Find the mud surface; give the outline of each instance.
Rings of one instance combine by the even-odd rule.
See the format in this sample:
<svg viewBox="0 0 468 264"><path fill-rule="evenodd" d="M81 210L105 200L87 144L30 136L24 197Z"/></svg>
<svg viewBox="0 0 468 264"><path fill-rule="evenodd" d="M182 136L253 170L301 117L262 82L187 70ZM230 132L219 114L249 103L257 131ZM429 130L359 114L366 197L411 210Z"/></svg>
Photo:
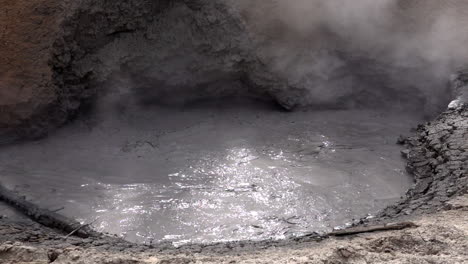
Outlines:
<svg viewBox="0 0 468 264"><path fill-rule="evenodd" d="M340 239L332 238L325 239L316 235L308 236L291 240L254 242L242 242L207 245L187 245L180 248L173 248L170 244L150 245L139 245L128 243L117 238L105 237L92 239L64 238L64 235L38 225L30 221L13 221L6 218L0 219L0 226L2 249L0 257L6 263L27 263L33 261L40 263L48 263L54 259L57 263L239 263L366 263L466 263L467 242L468 200L466 193L466 174L455 173L459 170L466 170L466 165L462 164L444 177L436 177L435 173L428 173L432 180L428 188L417 189L418 183L409 192L405 201L384 211L386 216L391 217L391 221L408 220L414 221L419 227L400 231L379 232L374 234L363 234ZM459 120L460 116L466 115L467 111L466 107L447 111L433 122L420 127L420 131L430 130L438 125L455 120L462 125L467 119ZM431 192L441 185L449 182L459 182L453 193ZM424 140L429 136L423 132L413 138L422 146L431 147L431 142ZM404 213L412 204L418 204L418 200L427 194L427 202L417 207L409 216ZM466 126L452 126L453 133L448 134L466 136ZM466 139L457 143L462 153L466 153ZM419 150L418 144L408 145L410 151ZM446 156L452 159L459 157L460 153L453 156ZM430 202L439 200L440 193L442 198L440 203ZM413 164L410 159L409 167Z"/></svg>
<svg viewBox="0 0 468 264"><path fill-rule="evenodd" d="M412 182L404 167L400 152L402 148L396 144L395 135L409 133L411 127L422 119L409 113L362 110L332 111L306 110L292 113L282 112L267 103L241 100L228 105L225 101L201 102L183 107L127 106L126 110L115 111L112 104L97 112L97 116L82 119L56 133L49 139L2 148L0 155L0 182L22 194L40 206L52 210L64 207L60 213L92 225L95 229L119 235L128 240L143 243L159 243L165 241L180 243L210 243L218 241L281 239L313 232L326 232L366 215L374 215L383 208L399 200Z"/></svg>
<svg viewBox="0 0 468 264"><path fill-rule="evenodd" d="M434 121L419 128L420 133L414 137L411 146L406 139L409 152L419 153L421 146L425 148L437 148L441 137L437 137L438 142L425 140L432 135L425 132L445 124L451 124L446 139L463 137L455 142L447 141L441 146L450 146L457 143L459 152L438 152L448 158L438 165L447 167L449 173L442 177L437 177L437 171L426 172L431 179L426 188L418 188L425 177L416 176L417 183L409 192L405 201L384 211L386 216L391 216L391 221L406 220L410 219L421 226L413 229L354 236L343 239L326 239L316 236L307 236L293 240L253 242L243 242L208 245L188 245L178 249L168 245L135 245L116 238L106 237L91 239L64 238L64 235L38 225L29 221L18 222L4 218L0 219L0 229L3 248L1 257L4 262L11 263L34 261L46 263L52 259L66 263L78 262L87 263L139 263L236 263L282 263L286 262L297 263L359 263L363 261L371 262L418 263L464 263L466 259L467 239L467 220L466 173L457 173L466 169L466 140L467 129L464 125L467 110L465 106L447 111ZM405 215L405 209L410 209L413 204L419 204L410 215ZM450 160L462 158L462 163L456 163L457 167L449 165ZM409 159L409 167L414 167L414 160ZM439 189L440 185L448 185L448 189ZM423 204L417 202L422 198L427 200ZM448 192L451 186L455 192ZM432 215L425 214L432 211Z"/></svg>

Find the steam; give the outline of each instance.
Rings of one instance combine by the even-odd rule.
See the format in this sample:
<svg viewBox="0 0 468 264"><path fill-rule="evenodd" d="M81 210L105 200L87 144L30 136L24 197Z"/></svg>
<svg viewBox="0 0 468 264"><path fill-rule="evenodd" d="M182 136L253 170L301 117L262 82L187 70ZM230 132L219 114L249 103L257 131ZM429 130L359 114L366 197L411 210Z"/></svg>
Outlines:
<svg viewBox="0 0 468 264"><path fill-rule="evenodd" d="M111 97L110 101L135 100L129 103L120 101L118 105L134 104L149 106L153 104L184 105L200 99L246 97L273 99L286 108L297 106L315 106L329 108L385 107L423 110L428 114L440 112L453 97L448 88L451 74L463 67L468 60L468 7L468 1L441 0L220 0L216 1L200 1L202 9L187 8L186 1L181 1L149 22L146 30L120 36L98 51L96 58L104 64L100 68L90 63L96 75L103 75L102 80L108 80L111 87L121 85L120 91ZM220 3L227 3L229 8L225 8ZM147 32L154 32L149 38Z"/></svg>
<svg viewBox="0 0 468 264"><path fill-rule="evenodd" d="M468 4L461 1L409 0L266 0L259 1L240 0L229 0L230 4L241 12L254 39L258 40L258 55L273 71L286 80L289 86L306 91L299 104L355 104L364 101L374 101L378 104L388 100L389 95L402 100L415 99L412 103L422 103L428 111L448 100L446 86L449 76L468 61L468 49L466 45L468 38Z"/></svg>

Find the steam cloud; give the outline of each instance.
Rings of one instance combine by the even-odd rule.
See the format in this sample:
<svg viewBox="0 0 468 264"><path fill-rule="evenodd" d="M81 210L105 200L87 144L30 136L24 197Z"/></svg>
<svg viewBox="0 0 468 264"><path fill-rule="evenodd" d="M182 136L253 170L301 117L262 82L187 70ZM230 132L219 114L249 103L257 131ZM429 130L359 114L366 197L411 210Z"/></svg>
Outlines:
<svg viewBox="0 0 468 264"><path fill-rule="evenodd" d="M391 97L403 100L418 98L417 102L425 105L427 111L441 104L441 97L448 101L446 86L449 75L468 62L468 2L453 0L267 0L258 1L244 0L228 0L232 6L240 10L254 38L259 39L257 50L261 59L275 72L283 77L293 87L308 91L301 104L335 104L341 101L345 104L355 104L363 101L380 103Z"/></svg>

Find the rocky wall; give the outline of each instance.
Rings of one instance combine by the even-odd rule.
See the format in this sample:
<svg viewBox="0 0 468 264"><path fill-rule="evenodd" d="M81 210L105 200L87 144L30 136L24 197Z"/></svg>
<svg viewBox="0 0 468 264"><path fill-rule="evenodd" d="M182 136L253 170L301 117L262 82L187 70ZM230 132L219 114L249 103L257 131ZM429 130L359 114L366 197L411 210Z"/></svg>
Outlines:
<svg viewBox="0 0 468 264"><path fill-rule="evenodd" d="M19 1L0 0L0 23L0 127L1 135L0 143L9 141L13 138L6 137L5 132L23 125L27 120L31 120L33 116L39 113L44 114L46 109L57 100L57 90L53 83L52 76L52 70L48 63L52 47L60 29L60 25L67 13L73 10L74 5L73 1L52 1L48 0L30 1L17 0Z"/></svg>
<svg viewBox="0 0 468 264"><path fill-rule="evenodd" d="M387 50L372 50L333 31L327 26L315 27L315 31L298 31L285 21L275 20L266 27L260 26L255 21L263 21L279 10L272 8L258 8L249 5L248 13L234 1L183 0L75 1L42 0L38 1L14 1L2 0L1 4L5 7L0 13L1 30L0 69L0 142L6 143L18 138L38 138L64 124L90 105L101 93L110 92L127 94L144 103L177 103L209 97L249 96L275 101L287 109L303 105L331 108L376 107L395 107L407 103L419 111L437 112L451 97L445 85L448 76L435 76L431 64L423 60L415 67L380 58L375 54L388 54ZM408 34L416 30L421 25L431 25L434 13L457 10L452 16L461 17L464 9L449 1L439 5L414 0L398 7L395 16L411 29ZM127 90L105 91L103 83L107 81L110 87L123 81L130 84Z"/></svg>

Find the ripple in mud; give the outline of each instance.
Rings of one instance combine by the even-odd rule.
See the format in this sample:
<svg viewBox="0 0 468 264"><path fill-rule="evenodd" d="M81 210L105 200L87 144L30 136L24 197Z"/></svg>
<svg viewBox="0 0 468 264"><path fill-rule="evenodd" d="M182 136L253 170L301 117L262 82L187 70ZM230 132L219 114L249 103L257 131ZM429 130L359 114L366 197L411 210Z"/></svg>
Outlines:
<svg viewBox="0 0 468 264"><path fill-rule="evenodd" d="M212 104L201 107L196 106L176 108L155 107L122 113L117 116L78 121L46 140L3 148L0 154L0 180L38 202L41 206L53 209L64 206L63 214L94 224L97 229L121 235L130 240L140 242L172 241L177 244L189 242L209 242L254 239L282 238L317 231L325 231L359 217L374 213L399 198L411 184L411 179L403 170L403 165L395 139L401 133L407 133L412 125L421 120L407 114L363 111L308 111L285 113L254 104L234 105Z"/></svg>

